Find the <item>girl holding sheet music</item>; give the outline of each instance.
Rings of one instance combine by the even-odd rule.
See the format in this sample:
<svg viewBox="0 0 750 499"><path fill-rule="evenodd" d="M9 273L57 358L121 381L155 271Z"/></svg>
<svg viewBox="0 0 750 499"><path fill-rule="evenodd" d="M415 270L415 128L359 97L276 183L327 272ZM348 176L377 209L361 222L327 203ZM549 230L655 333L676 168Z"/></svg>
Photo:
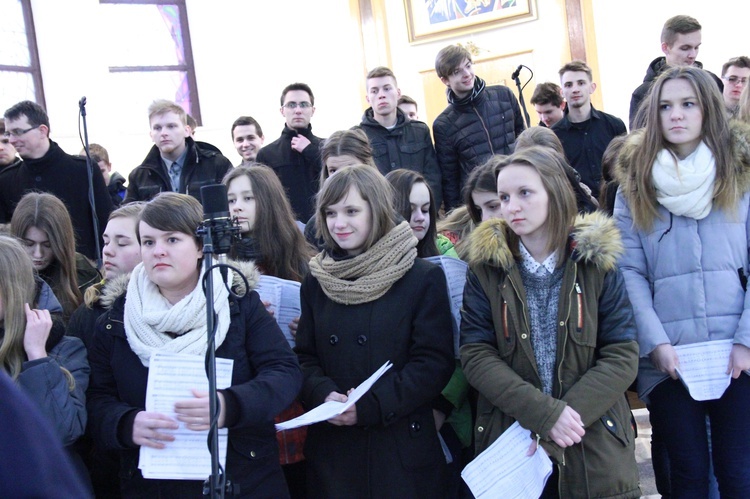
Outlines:
<svg viewBox="0 0 750 499"><path fill-rule="evenodd" d="M536 452L538 442L557 465L542 497L639 497L638 472L635 460L635 434L625 392L637 373L637 349L632 311L616 261L623 248L614 222L600 212L578 217L575 197L564 171L564 158L549 148L534 146L497 161L496 172L500 219L486 220L471 233L469 271L464 291L461 331L461 359L466 377L479 394L475 432L476 452L482 452L516 421L529 432L529 452Z"/></svg>
<svg viewBox="0 0 750 499"><path fill-rule="evenodd" d="M142 263L137 265L110 308L98 321L89 358L92 370L88 404L91 432L100 447L120 451L120 486L123 497L202 497L202 480L145 479L139 467L139 447L146 446L168 453L174 436L170 433L180 425L195 431L207 431L210 423L208 393L194 390L174 405L174 415L147 411L145 405L150 355L159 352L189 354L203 357L207 351L206 302L202 287L202 244L194 232L203 219L201 204L190 196L169 192L160 194L143 208L138 227ZM230 285L241 297L231 295L219 272L215 269L214 282L215 310L217 315L216 356L233 360L231 387L219 391L218 428L228 428L226 473L244 497L289 497L280 465L272 418L295 399L302 377L297 361L275 321L266 311L256 293L246 289L245 280L230 270ZM245 264L241 269L252 286L259 278L252 264Z"/></svg>
<svg viewBox="0 0 750 499"><path fill-rule="evenodd" d="M316 220L327 247L310 261L311 271L301 285L301 313L296 349L304 374L302 399L309 410L329 400L346 401L348 393L389 360L394 364L355 405L337 417L309 427L305 450L308 466L308 494L312 497L439 497L445 494L445 459L437 434L432 405L450 378L454 368L450 306L444 273L436 266L417 257L417 240L407 222L396 223L391 187L377 170L361 165L341 169L326 181L317 199Z"/></svg>
<svg viewBox="0 0 750 499"><path fill-rule="evenodd" d="M620 185L613 211L627 248L620 264L635 311L641 357L638 378L639 396L648 403L654 434L659 434L667 449L670 463L672 495L679 497L708 497L711 458L721 497L750 497L750 378L744 371L750 367L750 297L746 292L750 238L750 127L741 123L727 123L722 98L708 72L692 67L667 69L655 82L640 111L646 118L646 127L631 134L621 150L616 171ZM720 398L707 401L694 401L678 377L680 357L674 347L715 340L731 340L731 354L716 367L721 372L731 373L732 382ZM711 454L706 429L706 417L710 422Z"/></svg>
<svg viewBox="0 0 750 499"><path fill-rule="evenodd" d="M300 283L309 270L308 262L315 252L306 241L295 222L293 212L278 176L267 166L257 165L252 167L237 167L228 172L222 182L227 186L229 206L232 214L240 222L242 239L233 245L232 256L238 260L254 262L263 274ZM281 464L292 498L305 498L305 467L303 449L306 433L306 427L277 432ZM297 400L275 417L277 423L293 419L305 412ZM289 328L295 332L297 324L293 321Z"/></svg>

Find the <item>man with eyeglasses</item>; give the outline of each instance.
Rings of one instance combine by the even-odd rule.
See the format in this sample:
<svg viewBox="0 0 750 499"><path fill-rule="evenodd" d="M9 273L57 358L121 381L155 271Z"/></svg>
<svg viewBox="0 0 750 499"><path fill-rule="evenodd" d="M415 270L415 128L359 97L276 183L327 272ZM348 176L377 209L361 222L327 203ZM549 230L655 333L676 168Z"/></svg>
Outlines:
<svg viewBox="0 0 750 499"><path fill-rule="evenodd" d="M30 101L21 101L4 112L5 136L24 161L5 168L0 175L0 223L10 222L15 207L22 197L30 191L47 192L60 198L68 209L76 236L76 251L93 260L97 260L96 237L100 240L109 215L113 208L101 171L95 166L91 171L99 234L94 234L92 210L89 202L88 181L89 172L84 158L67 154L49 137L50 125L46 111L39 105Z"/></svg>
<svg viewBox="0 0 750 499"><path fill-rule="evenodd" d="M740 97L743 90L747 84L750 77L750 58L746 56L741 56L730 59L722 67L722 75L721 77L724 82L723 96L728 115L732 117L736 115L738 109Z"/></svg>
<svg viewBox="0 0 750 499"><path fill-rule="evenodd" d="M314 212L314 198L318 188L321 163L319 149L322 139L313 135L310 122L315 110L313 93L309 86L303 83L294 83L287 86L282 92L280 101L281 105L280 112L285 119L285 125L279 139L260 149L256 161L270 167L275 171L286 191L297 220L307 222Z"/></svg>
<svg viewBox="0 0 750 499"><path fill-rule="evenodd" d="M461 205L461 191L470 172L496 154L511 154L517 136L526 128L517 99L508 87L501 85L486 86L485 81L474 74L471 52L458 45L451 45L439 51L435 63L436 73L447 88L448 107L434 120L433 130L436 152L442 176L445 211Z"/></svg>
<svg viewBox="0 0 750 499"><path fill-rule="evenodd" d="M7 167L21 163L21 159L17 156L16 151L12 144L10 142L10 138L5 135L5 128L4 121L0 121L0 171L4 170Z"/></svg>
<svg viewBox="0 0 750 499"><path fill-rule="evenodd" d="M629 126L631 131L644 125L643 121L644 117L637 117L639 106L646 96L657 77L669 67L692 66L703 68L702 63L696 60L702 42L701 25L695 18L685 15L677 15L667 20L663 27L661 35L661 49L665 56L655 58L649 65L642 84L636 88L631 97L629 117ZM723 82L717 76L709 72L717 84L719 90L723 91Z"/></svg>

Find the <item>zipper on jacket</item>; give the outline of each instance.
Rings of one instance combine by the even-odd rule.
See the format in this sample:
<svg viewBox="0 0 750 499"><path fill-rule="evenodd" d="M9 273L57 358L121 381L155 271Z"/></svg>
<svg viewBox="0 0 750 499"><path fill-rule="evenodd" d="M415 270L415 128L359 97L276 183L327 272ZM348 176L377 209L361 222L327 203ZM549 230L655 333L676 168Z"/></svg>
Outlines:
<svg viewBox="0 0 750 499"><path fill-rule="evenodd" d="M583 307L583 302L581 289L579 284L576 280L575 284L575 288L577 295L578 316L577 327L577 333L581 333L583 329L584 322Z"/></svg>
<svg viewBox="0 0 750 499"><path fill-rule="evenodd" d="M563 337L563 345L561 351L561 356L557 371L558 383L558 397L561 398L563 394L563 385L561 373L567 344L567 340L568 336L566 332ZM577 264L574 264L574 282L576 286L572 287L569 292L569 301L572 294L577 286L577 268ZM568 322L570 319L570 304L568 304L567 311L567 315L565 321L565 327L567 327Z"/></svg>
<svg viewBox="0 0 750 499"><path fill-rule="evenodd" d="M494 149L492 144L491 137L490 133L483 119L477 109L473 104L472 108L477 116L486 134L491 153L493 155L495 155Z"/></svg>
<svg viewBox="0 0 750 499"><path fill-rule="evenodd" d="M507 344L511 342L508 325L508 318L507 303L503 298L502 309L501 313L502 315L502 321L504 337Z"/></svg>

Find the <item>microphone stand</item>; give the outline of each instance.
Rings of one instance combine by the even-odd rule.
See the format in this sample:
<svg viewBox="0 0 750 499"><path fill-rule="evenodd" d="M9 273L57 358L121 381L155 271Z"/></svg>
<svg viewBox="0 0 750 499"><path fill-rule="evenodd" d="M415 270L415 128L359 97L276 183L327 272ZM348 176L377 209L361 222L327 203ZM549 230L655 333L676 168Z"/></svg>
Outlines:
<svg viewBox="0 0 750 499"><path fill-rule="evenodd" d="M79 111L83 126L83 143L86 159L88 186L88 197L92 215L95 247L97 262L96 268L101 270L102 264L102 259L100 241L99 222L96 209L93 181L93 167L90 152L87 128L86 111L86 97L84 96L79 101Z"/></svg>
<svg viewBox="0 0 750 499"><path fill-rule="evenodd" d="M206 368L208 380L210 419L210 425L208 437L208 442L211 459L211 474L203 487L203 495L213 498L224 498L225 476L220 470L219 457L218 424L218 395L216 385L216 368L215 347L216 317L214 305L213 284L213 259L214 249L212 227L209 225L201 227L198 231L198 235L203 237L204 293L206 298L207 326L207 341Z"/></svg>
<svg viewBox="0 0 750 499"><path fill-rule="evenodd" d="M533 77L533 71L525 65L520 65L517 69L510 77L514 80L518 89L520 107L522 108L524 114L527 127L531 127L530 117L528 112L526 106L523 96L523 88L530 82ZM527 81L522 88L520 81L519 75L522 67L529 69L531 75Z"/></svg>

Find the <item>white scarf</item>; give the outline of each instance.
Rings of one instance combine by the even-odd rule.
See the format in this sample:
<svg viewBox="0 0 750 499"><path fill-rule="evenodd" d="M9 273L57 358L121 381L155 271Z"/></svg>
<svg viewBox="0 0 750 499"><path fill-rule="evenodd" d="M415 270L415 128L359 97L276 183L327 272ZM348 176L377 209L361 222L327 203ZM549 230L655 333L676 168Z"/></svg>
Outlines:
<svg viewBox="0 0 750 499"><path fill-rule="evenodd" d="M670 212L678 216L683 216L699 220L705 218L711 211L714 194L714 184L716 172L715 161L712 153L702 140L695 151L682 160L677 159L671 151L664 149L659 152L653 165L652 178L656 192L657 201Z"/></svg>
<svg viewBox="0 0 750 499"><path fill-rule="evenodd" d="M148 367L151 354L155 351L204 355L207 350L206 319L206 301L202 286L203 270L194 290L174 305L170 304L157 287L148 277L142 263L135 267L129 280L124 315L124 322L126 337L131 348L138 356L144 366ZM228 293L218 269L214 269L214 296L215 310L218 317L215 342L216 349L222 344L228 331L230 321Z"/></svg>

